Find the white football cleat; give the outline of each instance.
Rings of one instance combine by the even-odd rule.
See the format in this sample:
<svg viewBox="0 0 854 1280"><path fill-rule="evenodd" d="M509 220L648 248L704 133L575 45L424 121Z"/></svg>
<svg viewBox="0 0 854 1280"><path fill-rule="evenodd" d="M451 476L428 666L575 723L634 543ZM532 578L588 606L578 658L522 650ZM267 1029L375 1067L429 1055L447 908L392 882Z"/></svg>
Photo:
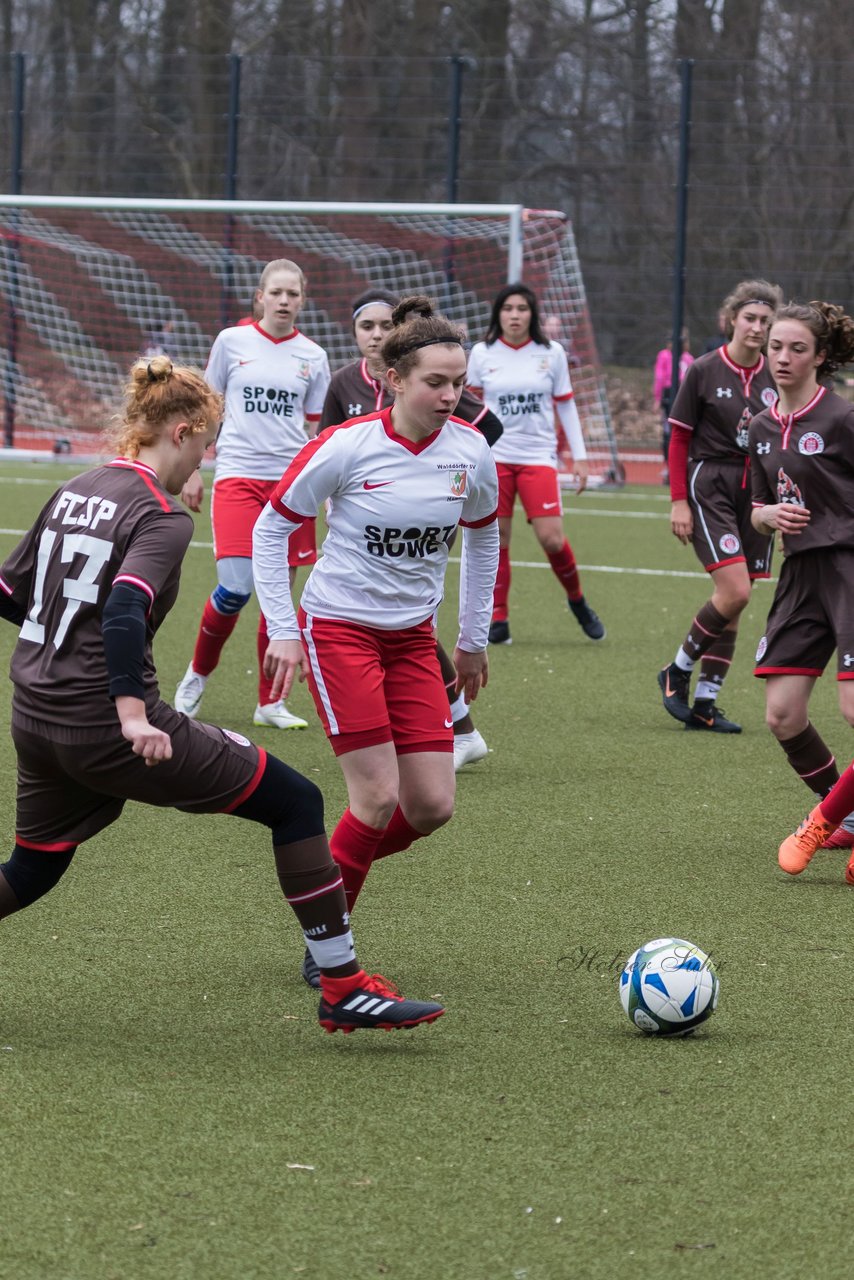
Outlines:
<svg viewBox="0 0 854 1280"><path fill-rule="evenodd" d="M192 719L197 716L208 677L196 673L190 663L184 676L178 684L174 700L174 708Z"/></svg>
<svg viewBox="0 0 854 1280"><path fill-rule="evenodd" d="M309 726L305 720L291 713L282 699L275 703L262 706L257 704L253 718L253 724L257 726L263 726L281 729L304 729Z"/></svg>
<svg viewBox="0 0 854 1280"><path fill-rule="evenodd" d="M479 731L475 729L471 733L456 735L454 739L454 766L455 772L462 768L466 764L475 762L485 757L488 753L488 746Z"/></svg>

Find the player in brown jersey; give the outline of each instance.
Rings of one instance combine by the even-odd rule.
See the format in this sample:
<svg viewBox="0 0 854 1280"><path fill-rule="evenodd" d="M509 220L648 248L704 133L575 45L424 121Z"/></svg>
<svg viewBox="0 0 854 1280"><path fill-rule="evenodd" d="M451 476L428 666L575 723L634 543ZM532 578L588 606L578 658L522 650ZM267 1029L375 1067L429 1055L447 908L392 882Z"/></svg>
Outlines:
<svg viewBox="0 0 854 1280"><path fill-rule="evenodd" d="M392 312L400 300L392 293L382 288L370 288L352 302L352 326L361 357L333 373L321 416L321 430L352 418L390 407L394 397L380 375L377 360L383 342L392 328ZM454 757L455 771L484 758L490 751L481 733L476 729L464 694L455 692L456 672L451 658L437 639L437 654L445 683L454 729ZM491 447L501 435L503 428L499 419L472 393L464 388L454 414L478 427Z"/></svg>
<svg viewBox="0 0 854 1280"><path fill-rule="evenodd" d="M716 700L733 659L740 615L749 601L753 581L770 576L772 538L758 533L751 524L748 445L748 429L751 418L774 403L777 395L763 353L769 324L783 297L778 287L760 279L741 282L724 302L730 337L726 345L697 359L688 370L675 397L669 419L672 430L668 460L672 504L671 531L684 545L690 542L713 582L712 596L695 617L672 662L657 674L665 709L688 729L740 734L741 726L727 719ZM689 702L691 674L698 661L701 665L693 705Z"/></svg>
<svg viewBox="0 0 854 1280"><path fill-rule="evenodd" d="M323 800L316 785L238 734L191 720L160 700L152 653L153 636L176 599L181 563L193 533L193 520L176 499L218 431L223 402L198 373L161 355L133 365L114 461L71 479L51 497L27 535L0 568L0 614L21 628L11 664L13 695L11 729L18 760L16 843L10 858L0 866L0 919L26 907L51 890L67 869L79 845L116 821L128 799L193 813L223 811L270 827L277 875L321 972L320 1024L329 1031L413 1026L440 1016L441 1005L402 1000L381 977L366 975L356 961L341 875L331 856L323 822Z"/></svg>
<svg viewBox="0 0 854 1280"><path fill-rule="evenodd" d="M769 333L769 360L779 391L778 405L754 419L750 429L754 526L762 533L781 532L785 557L766 627L757 652L755 674L766 681L766 720L794 770L821 800L796 833L785 841L779 851L780 866L792 875L801 873L820 846L843 847L851 841L833 838L836 829L854 807L854 789L850 768L840 786L834 756L809 720L809 700L814 686L836 648L839 706L846 721L854 726L854 406L831 390L827 379L837 368L854 360L854 321L831 303L815 302L807 306L791 304L779 310ZM854 858L845 877L854 884Z"/></svg>

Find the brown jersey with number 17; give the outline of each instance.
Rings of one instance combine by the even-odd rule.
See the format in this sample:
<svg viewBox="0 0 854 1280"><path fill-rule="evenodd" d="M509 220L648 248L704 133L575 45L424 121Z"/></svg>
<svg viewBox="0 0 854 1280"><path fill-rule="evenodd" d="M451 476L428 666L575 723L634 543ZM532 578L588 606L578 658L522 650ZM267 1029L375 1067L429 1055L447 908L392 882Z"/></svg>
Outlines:
<svg viewBox="0 0 854 1280"><path fill-rule="evenodd" d="M775 403L777 395L764 355L750 368L742 367L731 360L725 346L698 358L690 365L680 385L668 420L670 424L691 431L690 461L698 461L719 458L744 458L748 448L748 429L752 418Z"/></svg>
<svg viewBox="0 0 854 1280"><path fill-rule="evenodd" d="M110 696L100 617L107 598L116 583L131 583L149 598L144 666L145 700L149 714L160 700L151 649L152 637L172 606L178 591L181 564L193 533L193 518L163 487L151 467L121 458L70 480L53 495L27 535L0 568L0 587L26 614L11 661L11 678L14 685L13 718L19 725L64 741L94 741L118 729L118 717Z"/></svg>
<svg viewBox="0 0 854 1280"><path fill-rule="evenodd" d="M810 402L792 415L781 414L776 406L753 419L750 430L752 506L756 507L788 502L810 510L810 521L798 535L783 535L783 547L787 556L823 548L854 548L854 405L821 385Z"/></svg>

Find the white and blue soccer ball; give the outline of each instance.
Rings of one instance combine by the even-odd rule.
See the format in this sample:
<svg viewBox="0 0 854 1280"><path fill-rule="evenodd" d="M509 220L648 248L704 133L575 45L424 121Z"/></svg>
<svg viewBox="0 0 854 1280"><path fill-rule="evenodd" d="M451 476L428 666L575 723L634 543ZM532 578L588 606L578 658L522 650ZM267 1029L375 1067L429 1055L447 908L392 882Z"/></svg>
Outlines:
<svg viewBox="0 0 854 1280"><path fill-rule="evenodd" d="M710 1017L717 1007L719 992L719 979L710 957L698 947L683 939L668 937L651 941L638 948L629 958L620 976L620 995L623 1009L633 1024L646 1034L663 1036L686 1035Z"/></svg>

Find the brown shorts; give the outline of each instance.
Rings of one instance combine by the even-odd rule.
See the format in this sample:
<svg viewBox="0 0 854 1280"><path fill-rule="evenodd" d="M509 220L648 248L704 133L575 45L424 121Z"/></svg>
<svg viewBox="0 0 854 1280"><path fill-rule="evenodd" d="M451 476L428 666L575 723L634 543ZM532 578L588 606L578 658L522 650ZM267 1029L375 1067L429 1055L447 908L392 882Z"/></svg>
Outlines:
<svg viewBox="0 0 854 1280"><path fill-rule="evenodd" d="M232 811L251 795L265 770L266 753L242 736L211 725L195 722L161 702L148 719L171 736L173 758L149 768L118 733L101 742L61 743L13 723L12 734L18 757L16 833L19 844L41 848L69 848L93 836L117 820L127 799L197 813Z"/></svg>
<svg viewBox="0 0 854 1280"><path fill-rule="evenodd" d="M795 554L785 558L763 636L757 650L754 674L760 678L776 675L797 675L820 676L837 648L837 679L842 680L854 679L854 550L826 548Z"/></svg>
<svg viewBox="0 0 854 1280"><path fill-rule="evenodd" d="M751 580L770 577L773 538L759 534L751 524L751 487L745 460L707 459L689 464L689 500L693 516L692 542L697 556L708 572L736 563L746 563Z"/></svg>

